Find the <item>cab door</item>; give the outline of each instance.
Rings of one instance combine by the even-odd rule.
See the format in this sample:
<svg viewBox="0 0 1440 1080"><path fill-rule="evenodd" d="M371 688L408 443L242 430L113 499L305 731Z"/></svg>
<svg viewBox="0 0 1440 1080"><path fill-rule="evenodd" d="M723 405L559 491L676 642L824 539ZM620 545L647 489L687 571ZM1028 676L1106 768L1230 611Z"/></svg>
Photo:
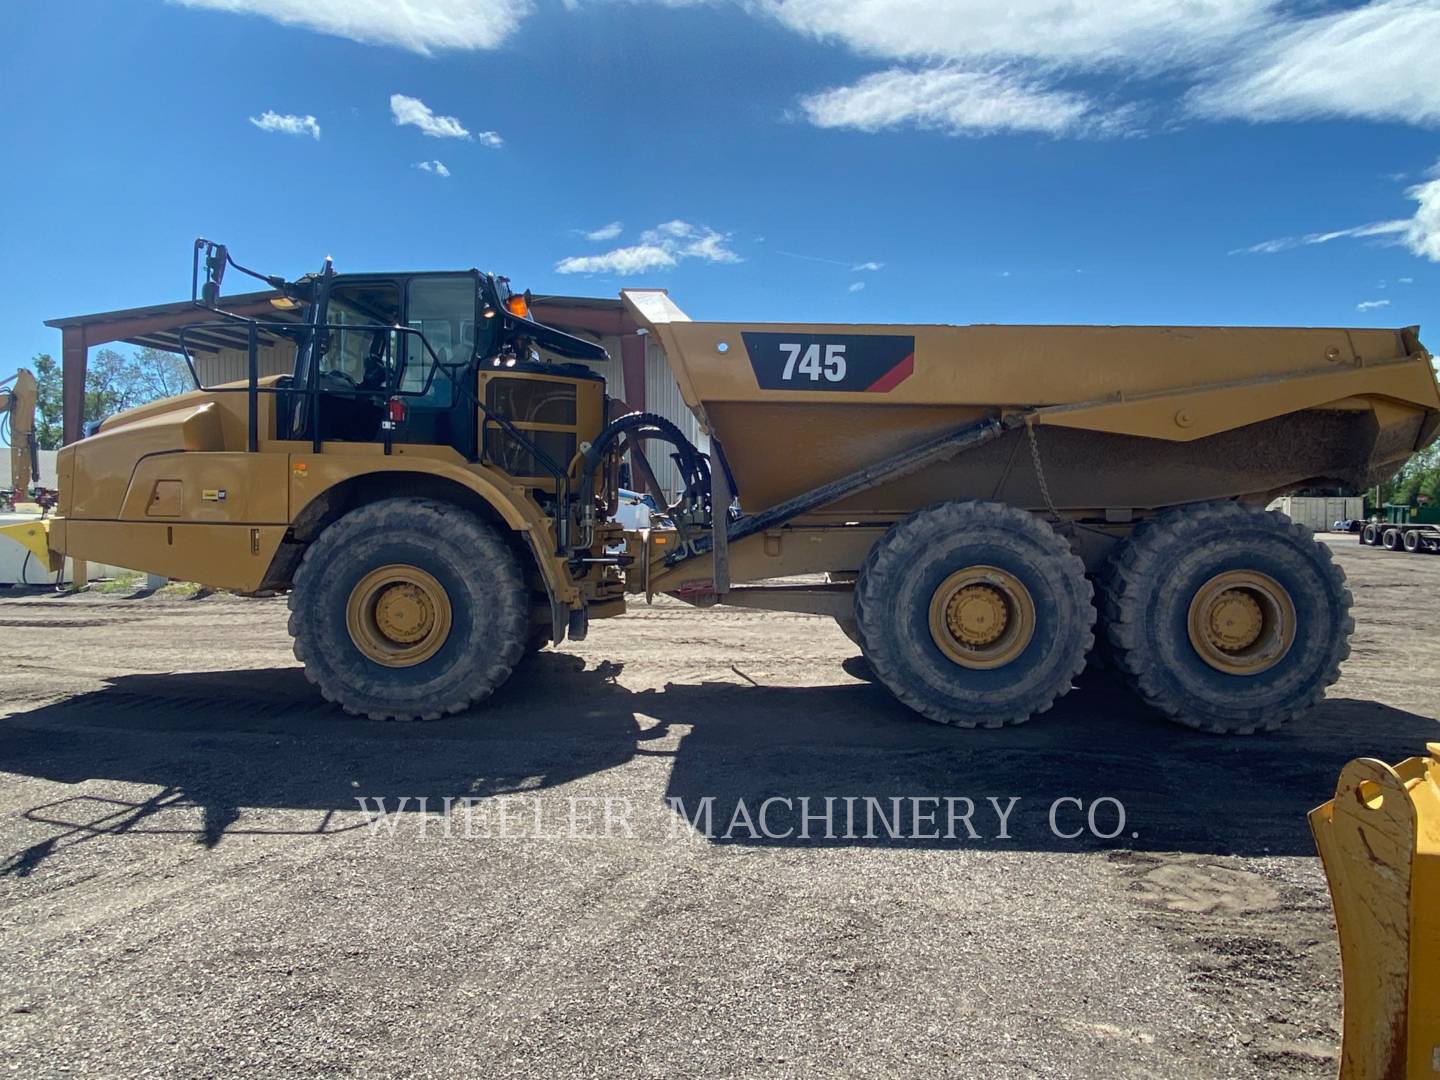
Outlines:
<svg viewBox="0 0 1440 1080"><path fill-rule="evenodd" d="M421 444L451 446L470 461L476 457L476 426L474 402L475 367L478 359L489 354L494 321L482 318L479 274L472 272L413 275L405 284L405 325L420 334L404 334L405 367L399 388L406 396L406 415L396 436L398 441Z"/></svg>

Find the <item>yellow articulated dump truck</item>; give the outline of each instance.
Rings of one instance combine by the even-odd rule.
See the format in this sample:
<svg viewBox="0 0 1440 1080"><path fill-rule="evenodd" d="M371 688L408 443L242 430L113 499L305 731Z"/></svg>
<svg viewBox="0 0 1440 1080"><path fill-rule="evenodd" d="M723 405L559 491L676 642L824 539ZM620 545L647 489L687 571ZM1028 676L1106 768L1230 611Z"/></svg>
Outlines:
<svg viewBox="0 0 1440 1080"><path fill-rule="evenodd" d="M294 281L260 275L290 318L271 322L226 313L219 289L226 266L242 271L222 245L196 242L197 335L210 320L250 334L249 378L199 390L112 417L60 454L61 509L49 532L52 556L102 561L239 591L288 590L295 653L325 697L370 718L431 718L468 709L498 688L529 649L585 635L591 620L623 615L629 598L668 594L703 608L716 603L832 616L858 644L878 677L902 702L934 721L966 727L1014 724L1051 707L1099 647L1156 711L1194 728L1242 734L1277 726L1318 702L1348 653L1351 597L1325 546L1264 504L1276 494L1315 484L1367 487L1432 441L1440 424L1440 391L1416 330L747 324L691 322L662 291L624 292L633 319L657 339L709 443L702 450L662 416L628 412L606 397L600 346L540 324L504 279L480 272L340 275L330 266ZM615 519L623 464L664 506L653 528L627 532ZM294 342L294 370L278 377L258 375L254 343L262 333ZM680 479L661 489L653 462Z"/></svg>

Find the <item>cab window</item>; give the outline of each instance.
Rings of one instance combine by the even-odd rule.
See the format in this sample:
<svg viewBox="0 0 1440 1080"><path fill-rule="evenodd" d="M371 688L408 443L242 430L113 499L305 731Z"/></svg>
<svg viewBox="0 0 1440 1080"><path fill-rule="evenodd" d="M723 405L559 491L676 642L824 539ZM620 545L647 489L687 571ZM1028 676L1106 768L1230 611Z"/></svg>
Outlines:
<svg viewBox="0 0 1440 1080"><path fill-rule="evenodd" d="M430 347L428 351L416 335L407 335L408 360L401 387L414 393L424 388L437 361L441 366L425 398L415 404L431 403L439 407L448 407L451 396L451 380L460 365L469 365L476 352L477 279L471 274L454 275L428 275L411 279L407 287L407 326L423 334Z"/></svg>
<svg viewBox="0 0 1440 1080"><path fill-rule="evenodd" d="M354 283L337 286L331 290L325 320L340 327L329 332L328 343L320 365L321 376L328 374L365 389L384 389L398 357L399 334L390 329L398 325L400 314L400 292L395 285L383 283Z"/></svg>

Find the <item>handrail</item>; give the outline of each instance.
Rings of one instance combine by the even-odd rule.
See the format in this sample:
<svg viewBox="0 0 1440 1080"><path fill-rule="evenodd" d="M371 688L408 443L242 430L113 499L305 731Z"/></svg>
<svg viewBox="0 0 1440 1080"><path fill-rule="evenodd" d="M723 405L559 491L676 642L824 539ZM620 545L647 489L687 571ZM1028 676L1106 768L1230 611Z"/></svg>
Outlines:
<svg viewBox="0 0 1440 1080"><path fill-rule="evenodd" d="M313 324L274 320L264 321L217 310L221 316L247 325L247 379L243 386L204 386L186 341L187 332L234 324L219 320L178 327L177 341L197 390L212 393L247 393L247 451L259 452L258 399L261 393L300 395L305 398L310 409L313 452L321 452L319 405L321 394L347 398L382 397L386 399L428 396L438 370L444 368L451 379L450 409L462 395L481 413L526 448L556 482L556 496L563 509L557 517L557 547L564 549L568 541L569 474L506 417L490 409L469 386L456 377L459 368L471 365L442 362L421 329L397 325L342 323ZM306 386L259 386L258 339L261 328L283 336L299 333L302 337L335 330L386 334L384 356L390 351L388 333L415 335L433 362L422 386L417 390L401 390L398 384L408 364L388 370L384 389L364 389L358 386L350 390L322 389L318 384L318 363L312 362L312 375ZM391 450L391 431L387 427L384 444L387 455Z"/></svg>

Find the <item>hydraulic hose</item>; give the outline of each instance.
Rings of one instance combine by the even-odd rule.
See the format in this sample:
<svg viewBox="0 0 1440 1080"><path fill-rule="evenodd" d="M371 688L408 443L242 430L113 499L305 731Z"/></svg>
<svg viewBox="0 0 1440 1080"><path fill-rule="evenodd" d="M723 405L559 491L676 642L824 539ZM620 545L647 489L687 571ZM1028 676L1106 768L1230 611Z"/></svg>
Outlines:
<svg viewBox="0 0 1440 1080"><path fill-rule="evenodd" d="M595 476L601 464L618 438L624 435L644 431L645 437L652 437L671 444L676 450L674 457L686 484L686 495L707 500L709 492L709 470L704 457L677 426L663 416L646 412L635 412L620 417L610 423L583 453L584 461L580 483L581 514L593 514Z"/></svg>

